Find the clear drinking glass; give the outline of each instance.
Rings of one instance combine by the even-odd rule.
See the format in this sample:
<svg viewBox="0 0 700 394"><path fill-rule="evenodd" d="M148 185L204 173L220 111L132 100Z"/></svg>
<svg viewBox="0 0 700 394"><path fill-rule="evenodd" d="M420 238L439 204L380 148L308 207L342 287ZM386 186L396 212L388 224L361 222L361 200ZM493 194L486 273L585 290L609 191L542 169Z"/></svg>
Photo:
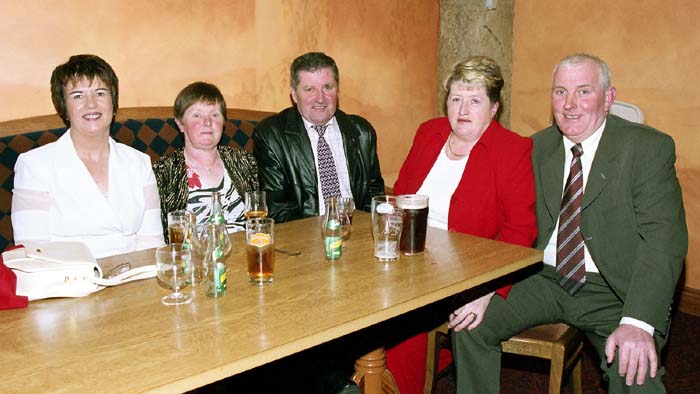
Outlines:
<svg viewBox="0 0 700 394"><path fill-rule="evenodd" d="M266 203L266 192L262 191L249 191L245 193L244 198L245 202L244 213L246 219L257 218L263 218L267 217L268 213L268 209Z"/></svg>
<svg viewBox="0 0 700 394"><path fill-rule="evenodd" d="M202 253L201 246L199 242L199 237L196 230L196 217L191 211L185 210L177 210L168 213L167 218L169 239L170 243L182 243L184 249L190 249L193 268L191 283L196 284L200 283L203 278L203 267L201 257ZM168 288L167 284L165 287Z"/></svg>
<svg viewBox="0 0 700 394"><path fill-rule="evenodd" d="M177 210L168 213L167 216L169 243L183 243L189 231L191 231L190 226L190 218L188 215L189 211L183 210Z"/></svg>
<svg viewBox="0 0 700 394"><path fill-rule="evenodd" d="M374 256L380 261L392 261L399 259L399 241L402 233L403 221L403 214L402 209L398 207L396 197L392 196L376 196L372 198L371 207L371 213L372 231L374 247Z"/></svg>
<svg viewBox="0 0 700 394"><path fill-rule="evenodd" d="M350 237L351 231L352 220L355 207L354 201L352 197L342 197L338 199L338 206L340 210L341 216L341 228L343 232L343 241L347 241Z"/></svg>
<svg viewBox="0 0 700 394"><path fill-rule="evenodd" d="M192 300L191 295L181 293L180 290L186 286L192 274L191 254L189 250L183 248L183 245L178 243L172 243L156 248L156 265L158 280L172 288L173 293L162 298L161 301L164 305L176 305L189 303Z"/></svg>
<svg viewBox="0 0 700 394"><path fill-rule="evenodd" d="M274 280L275 250L274 220L270 218L253 218L246 221L246 239L247 271L248 279L250 283L260 286L270 283Z"/></svg>

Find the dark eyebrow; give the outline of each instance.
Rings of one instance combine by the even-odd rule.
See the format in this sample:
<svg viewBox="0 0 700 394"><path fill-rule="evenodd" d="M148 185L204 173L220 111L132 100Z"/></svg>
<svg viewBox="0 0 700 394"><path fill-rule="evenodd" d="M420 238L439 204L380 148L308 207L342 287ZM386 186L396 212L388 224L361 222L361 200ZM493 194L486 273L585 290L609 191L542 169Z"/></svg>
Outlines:
<svg viewBox="0 0 700 394"><path fill-rule="evenodd" d="M79 89L75 90L68 92L69 96L70 94L79 93L83 93L88 89ZM101 88L94 89L97 91L105 91L109 92L109 89L105 87L101 87Z"/></svg>

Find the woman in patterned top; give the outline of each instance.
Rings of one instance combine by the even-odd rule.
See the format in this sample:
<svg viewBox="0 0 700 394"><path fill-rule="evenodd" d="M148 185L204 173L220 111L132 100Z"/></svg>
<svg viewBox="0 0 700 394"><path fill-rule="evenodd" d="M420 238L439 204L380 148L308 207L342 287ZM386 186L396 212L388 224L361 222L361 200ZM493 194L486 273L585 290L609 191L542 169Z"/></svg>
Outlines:
<svg viewBox="0 0 700 394"><path fill-rule="evenodd" d="M153 167L161 199L161 207L164 235L167 240L167 212L185 209L195 213L198 228L209 218L212 192L219 192L222 197L222 205L229 232L239 231L245 228L243 193L258 189L257 165L253 156L243 150L226 146L218 146L221 138L226 120L226 104L223 96L216 86L203 82L195 82L182 89L176 98L174 105L174 113L175 121L184 136L185 143L184 147L158 160Z"/></svg>

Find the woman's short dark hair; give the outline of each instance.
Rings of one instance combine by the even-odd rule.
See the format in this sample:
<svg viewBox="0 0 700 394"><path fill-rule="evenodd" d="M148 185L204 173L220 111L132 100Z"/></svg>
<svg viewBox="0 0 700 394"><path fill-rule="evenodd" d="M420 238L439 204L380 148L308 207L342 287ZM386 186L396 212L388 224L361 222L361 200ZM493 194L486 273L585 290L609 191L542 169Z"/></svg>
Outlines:
<svg viewBox="0 0 700 394"><path fill-rule="evenodd" d="M182 89L178 94L175 100L173 110L175 118L182 122L185 113L189 107L196 103L201 102L214 105L218 104L225 122L226 118L226 102L220 90L215 85L204 82L194 82Z"/></svg>
<svg viewBox="0 0 700 394"><path fill-rule="evenodd" d="M339 85L339 74L337 66L333 58L321 52L309 52L298 57L293 61L290 67L290 83L292 88L294 89L298 86L299 80L299 74L301 71L314 72L319 69L328 68L332 70L336 84Z"/></svg>
<svg viewBox="0 0 700 394"><path fill-rule="evenodd" d="M111 95L114 115L118 109L118 79L113 69L108 63L98 56L89 54L72 55L67 62L56 67L53 71L51 77L51 89L52 101L57 112L67 126L70 127L70 121L68 118L65 98L65 88L68 83L76 83L84 79L92 82L97 78L107 87Z"/></svg>

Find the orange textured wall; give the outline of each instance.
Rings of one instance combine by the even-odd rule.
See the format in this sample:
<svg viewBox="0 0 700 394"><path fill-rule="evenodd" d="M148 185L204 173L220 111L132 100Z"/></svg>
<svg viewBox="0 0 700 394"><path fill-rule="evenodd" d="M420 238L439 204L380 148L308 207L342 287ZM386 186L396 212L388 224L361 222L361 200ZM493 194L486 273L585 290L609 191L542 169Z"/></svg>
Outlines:
<svg viewBox="0 0 700 394"><path fill-rule="evenodd" d="M347 112L361 114L372 122L379 135L379 153L383 171L390 176L396 173L410 146L412 136L420 122L435 115L439 2L420 0L355 0L350 2L301 0L210 0L197 2L170 0L106 0L97 2L82 0L26 0L21 2L4 1L0 6L0 120L54 113L49 94L49 80L52 69L74 53L92 53L100 55L112 65L120 78L120 106L172 105L177 92L188 83L197 80L209 81L220 87L230 107L278 111L290 104L288 67L293 58L306 51L323 51L335 58L340 70L341 83L340 108Z"/></svg>
<svg viewBox="0 0 700 394"><path fill-rule="evenodd" d="M552 69L561 58L571 53L583 51L598 55L609 64L618 99L639 105L645 115L645 122L671 135L676 140L677 168L683 189L690 239L690 249L686 261L685 286L700 290L700 139L698 114L700 110L700 79L697 75L700 65L700 5L694 0L663 1L659 0L621 0L606 2L591 0L567 1L530 0L515 2L513 81L511 127L524 135L529 135L551 123L549 96Z"/></svg>

